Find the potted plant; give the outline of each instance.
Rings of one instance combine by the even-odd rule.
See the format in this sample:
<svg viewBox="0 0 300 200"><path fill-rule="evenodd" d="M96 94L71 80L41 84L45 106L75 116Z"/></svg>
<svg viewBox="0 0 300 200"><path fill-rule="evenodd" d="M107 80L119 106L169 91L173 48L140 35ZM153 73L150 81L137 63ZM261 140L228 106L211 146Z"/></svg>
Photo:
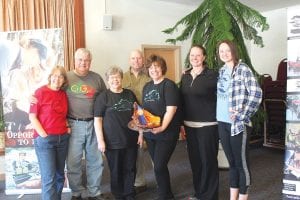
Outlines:
<svg viewBox="0 0 300 200"><path fill-rule="evenodd" d="M206 48L207 54L206 60L209 68L212 68L218 70L221 66L217 59L216 50L216 46L219 41L226 39L235 41L238 47L239 54L242 60L251 67L255 74L257 74L253 68L251 62L244 40L244 39L252 41L257 45L263 48L263 42L262 37L258 35L257 29L263 31L267 30L269 26L266 21L266 18L257 11L241 3L237 0L204 0L196 10L179 20L173 27L163 30L164 33L169 34L174 34L182 25L183 29L180 35L174 38L168 38L165 42L175 44L177 42L186 40L191 37L191 45L196 44L201 44Z"/></svg>
<svg viewBox="0 0 300 200"><path fill-rule="evenodd" d="M266 31L269 27L266 21L266 18L257 11L241 3L237 0L204 0L194 11L181 19L172 27L163 30L164 33L169 34L175 33L179 28L183 27L181 34L174 38L167 39L166 42L174 44L178 42L186 40L191 37L191 45L196 44L201 44L207 49L207 60L208 67L217 70L222 66L218 61L216 53L216 46L219 41L226 39L234 41L237 44L240 57L252 70L259 80L261 77L255 70L252 65L244 40L244 39L252 41L257 45L263 48L263 42L262 37L258 35L257 28L261 31ZM252 133L252 136L258 136L262 137L263 129L263 124L265 115L263 109L260 108L258 112L252 117L255 129ZM188 54L185 61L187 69L188 67Z"/></svg>

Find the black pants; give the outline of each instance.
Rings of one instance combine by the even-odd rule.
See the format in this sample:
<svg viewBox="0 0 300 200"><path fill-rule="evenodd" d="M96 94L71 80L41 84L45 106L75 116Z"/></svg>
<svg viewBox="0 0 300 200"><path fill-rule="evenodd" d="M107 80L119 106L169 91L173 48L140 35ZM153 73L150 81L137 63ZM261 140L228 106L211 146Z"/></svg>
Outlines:
<svg viewBox="0 0 300 200"><path fill-rule="evenodd" d="M251 182L251 176L249 166L249 147L248 134L250 134L252 128L248 126L245 126L245 131L238 134L239 135L231 136L231 124L222 122L218 122L219 135L224 151L229 163L229 169L230 187L239 189L240 194L248 194L248 188Z"/></svg>
<svg viewBox="0 0 300 200"><path fill-rule="evenodd" d="M159 140L147 139L146 137L146 141L148 148L149 153L153 162L154 167L154 171L158 188L158 190L159 200L173 199L174 198L173 194L171 190L170 177L168 167L168 163L171 157L171 156L175 149L177 142L177 140Z"/></svg>
<svg viewBox="0 0 300 200"><path fill-rule="evenodd" d="M115 198L118 199L132 199L135 195L134 185L135 179L136 167L137 151L137 147L129 147L131 148L119 149L107 149L105 153L108 163L110 171L111 183L111 191Z"/></svg>
<svg viewBox="0 0 300 200"><path fill-rule="evenodd" d="M217 160L219 140L217 124L213 126L208 126L197 128L185 127L187 138L187 147L188 153L193 175L193 183L195 192L195 196L199 199L212 200L217 200L218 198L219 179L218 160Z"/></svg>

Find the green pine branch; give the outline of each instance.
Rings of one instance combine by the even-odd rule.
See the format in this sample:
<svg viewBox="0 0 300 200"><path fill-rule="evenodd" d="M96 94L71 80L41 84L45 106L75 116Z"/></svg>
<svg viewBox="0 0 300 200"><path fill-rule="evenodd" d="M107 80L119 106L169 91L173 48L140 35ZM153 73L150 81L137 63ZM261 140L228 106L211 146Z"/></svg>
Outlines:
<svg viewBox="0 0 300 200"><path fill-rule="evenodd" d="M175 34L182 25L183 29L179 35L174 38L170 38L165 41L168 43L175 44L179 41L183 41L191 38L192 44L202 44L206 49L208 54L207 59L208 67L216 70L221 66L217 59L216 50L216 46L219 41L225 39L234 40L238 46L241 59L245 62L255 71L252 66L246 47L244 39L252 41L258 46L263 47L263 42L262 37L258 35L258 30L263 31L268 30L269 26L267 23L266 18L257 11L241 3L237 0L204 0L199 6L198 8L180 20L173 26L162 31L167 34ZM188 66L188 56L186 59L186 66Z"/></svg>

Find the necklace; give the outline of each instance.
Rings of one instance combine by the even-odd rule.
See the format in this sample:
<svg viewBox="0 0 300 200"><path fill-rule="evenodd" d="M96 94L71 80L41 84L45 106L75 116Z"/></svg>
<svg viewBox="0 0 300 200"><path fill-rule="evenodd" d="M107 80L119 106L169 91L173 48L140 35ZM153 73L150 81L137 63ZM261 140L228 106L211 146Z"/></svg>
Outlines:
<svg viewBox="0 0 300 200"><path fill-rule="evenodd" d="M194 75L198 75L201 74L202 70L198 71L193 70L190 72Z"/></svg>
<svg viewBox="0 0 300 200"><path fill-rule="evenodd" d="M198 75L202 73L203 69L204 68L200 68L200 70L195 70L195 69L194 67L191 71L191 76L192 74L193 79L198 76Z"/></svg>

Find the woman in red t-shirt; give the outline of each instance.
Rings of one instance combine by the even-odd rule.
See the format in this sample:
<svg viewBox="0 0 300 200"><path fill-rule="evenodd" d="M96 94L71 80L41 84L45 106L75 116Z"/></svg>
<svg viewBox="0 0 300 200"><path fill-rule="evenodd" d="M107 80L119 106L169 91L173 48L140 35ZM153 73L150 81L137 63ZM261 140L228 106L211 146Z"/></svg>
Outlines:
<svg viewBox="0 0 300 200"><path fill-rule="evenodd" d="M37 100L36 103L31 103L30 107L29 118L34 128L34 145L40 168L42 187L42 199L45 200L54 200L52 199L60 200L65 179L64 170L68 147L69 135L70 131L67 120L68 102L66 93L62 89L67 83L67 78L65 68L58 66L53 68L48 78L48 84L41 87L36 90L34 95Z"/></svg>

